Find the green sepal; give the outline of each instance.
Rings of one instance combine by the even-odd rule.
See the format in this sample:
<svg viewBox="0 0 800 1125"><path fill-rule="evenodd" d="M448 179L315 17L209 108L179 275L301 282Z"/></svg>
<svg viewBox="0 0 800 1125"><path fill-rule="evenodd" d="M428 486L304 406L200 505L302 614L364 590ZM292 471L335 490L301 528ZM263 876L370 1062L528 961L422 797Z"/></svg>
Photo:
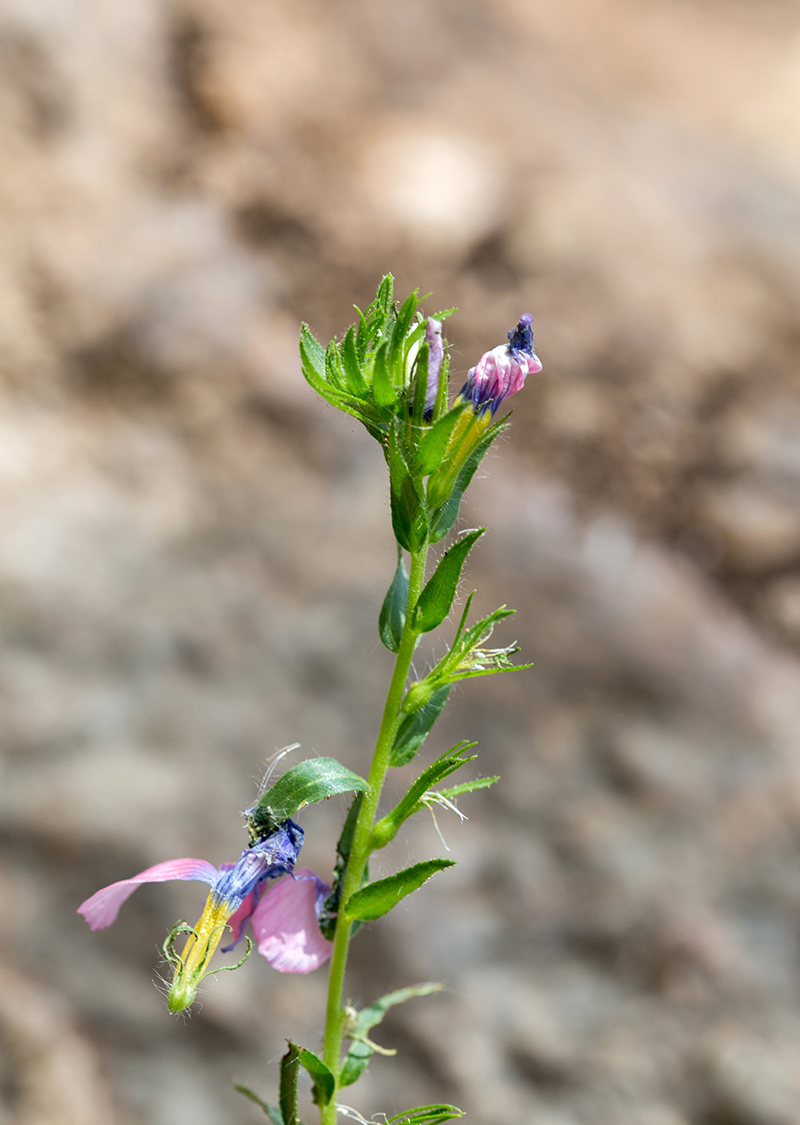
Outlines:
<svg viewBox="0 0 800 1125"><path fill-rule="evenodd" d="M425 406L427 391L428 366L430 349L427 342L423 342L420 346L414 361L414 378L411 398L410 421L414 427L422 428L424 424Z"/></svg>
<svg viewBox="0 0 800 1125"><path fill-rule="evenodd" d="M387 1119L386 1125L440 1125L444 1122L466 1116L463 1110L444 1102L415 1108Z"/></svg>
<svg viewBox="0 0 800 1125"><path fill-rule="evenodd" d="M392 380L391 371L388 362L388 344L384 342L380 346L375 354L373 373L373 395L376 406L392 408L397 401L397 391Z"/></svg>
<svg viewBox="0 0 800 1125"><path fill-rule="evenodd" d="M406 569L401 550L398 547L398 563L395 575L384 600L379 617L379 635L384 646L392 652L398 652L405 622L405 614L408 600L409 574Z"/></svg>
<svg viewBox="0 0 800 1125"><path fill-rule="evenodd" d="M353 392L361 397L367 396L368 385L360 364L355 338L355 326L351 325L346 333L341 345L341 354L343 366L349 385Z"/></svg>
<svg viewBox="0 0 800 1125"><path fill-rule="evenodd" d="M289 1040L287 1052L282 1056L280 1067L279 1098L280 1110L284 1125L301 1125L297 1117L297 1086L299 1067L299 1047Z"/></svg>
<svg viewBox="0 0 800 1125"><path fill-rule="evenodd" d="M419 445L416 464L421 476L426 476L435 471L443 462L446 449L454 428L465 409L469 409L469 403L461 402L456 405L442 417L425 433Z"/></svg>
<svg viewBox="0 0 800 1125"><path fill-rule="evenodd" d="M508 425L507 420L492 425L477 443L456 475L452 488L448 488L448 498L430 513L430 542L435 543L441 540L452 528L457 518L462 497L492 443ZM432 474L429 480L429 491L434 478Z"/></svg>
<svg viewBox="0 0 800 1125"><path fill-rule="evenodd" d="M358 402L327 382L326 353L305 324L301 324L300 349L301 363L304 376L313 389L329 403L361 420L361 415Z"/></svg>
<svg viewBox="0 0 800 1125"><path fill-rule="evenodd" d="M456 797L465 794L481 789L489 787L500 780L500 776L496 775L491 777L481 778L466 782L441 790L435 791L435 796L451 800Z"/></svg>
<svg viewBox="0 0 800 1125"><path fill-rule="evenodd" d="M243 1084L233 1083L233 1087L247 1098L259 1106L274 1125L285 1125L280 1108L265 1101L251 1089Z"/></svg>
<svg viewBox="0 0 800 1125"><path fill-rule="evenodd" d="M467 763L474 760L476 756L464 757L465 752L477 744L464 741L442 755L427 767L416 779L394 809L374 825L372 833L372 845L376 848L383 847L393 839L402 823L424 807L422 799L428 791L440 781Z"/></svg>
<svg viewBox="0 0 800 1125"><path fill-rule="evenodd" d="M406 366L407 350L409 346L407 339L416 310L420 302L419 289L415 289L408 295L401 308L394 323L390 341L387 360L389 369L392 375L395 387L402 388L406 381Z"/></svg>
<svg viewBox="0 0 800 1125"><path fill-rule="evenodd" d="M344 905L344 910L350 917L365 921L373 921L390 911L405 897L421 887L430 877L439 871L454 865L454 861L443 859L432 859L408 867L387 878L369 884L353 894Z"/></svg>
<svg viewBox="0 0 800 1125"><path fill-rule="evenodd" d="M426 983L420 985L407 987L388 994L358 1013L355 1022L346 1035L353 1041L345 1058L340 1074L339 1085L343 1087L353 1084L360 1077L374 1053L395 1054L379 1047L368 1039L368 1032L381 1021L390 1007L404 1002L414 997L428 995L441 990L443 985L436 983Z"/></svg>
<svg viewBox="0 0 800 1125"><path fill-rule="evenodd" d="M413 621L414 629L420 632L427 632L437 628L448 615L456 594L463 565L472 546L486 529L481 527L466 534L444 553L434 573L423 589L415 608Z"/></svg>
<svg viewBox="0 0 800 1125"><path fill-rule="evenodd" d="M400 767L411 761L425 740L447 702L450 690L449 684L434 691L429 700L423 707L413 713L404 716L395 735L390 758L390 765Z"/></svg>
<svg viewBox="0 0 800 1125"><path fill-rule="evenodd" d="M366 781L333 758L324 757L306 760L293 767L265 792L256 806L247 812L251 836L254 840L274 830L280 823L296 814L301 808L336 794L365 791L367 787Z"/></svg>
<svg viewBox="0 0 800 1125"><path fill-rule="evenodd" d="M336 1079L332 1071L316 1054L305 1048L299 1048L299 1061L311 1076L313 1085L312 1099L317 1106L324 1107L329 1103L335 1092L336 1086Z"/></svg>

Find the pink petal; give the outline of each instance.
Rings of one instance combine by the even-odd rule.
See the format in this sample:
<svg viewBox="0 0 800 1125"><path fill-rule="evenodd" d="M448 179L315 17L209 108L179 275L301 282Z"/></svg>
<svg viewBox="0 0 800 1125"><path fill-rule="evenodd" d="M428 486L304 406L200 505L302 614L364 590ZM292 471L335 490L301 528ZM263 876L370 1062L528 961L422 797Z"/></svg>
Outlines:
<svg viewBox="0 0 800 1125"><path fill-rule="evenodd" d="M253 927L258 950L275 970L282 972L307 974L317 968L330 957L333 945L323 937L320 931L315 908L318 896L327 896L331 889L308 868L297 870L295 877L287 876L265 892L253 915Z"/></svg>
<svg viewBox="0 0 800 1125"><path fill-rule="evenodd" d="M131 878L114 883L100 890L82 903L77 912L84 916L92 931L108 927L114 922L121 906L140 884L173 880L198 880L213 885L218 877L217 869L204 859L180 858L157 864Z"/></svg>

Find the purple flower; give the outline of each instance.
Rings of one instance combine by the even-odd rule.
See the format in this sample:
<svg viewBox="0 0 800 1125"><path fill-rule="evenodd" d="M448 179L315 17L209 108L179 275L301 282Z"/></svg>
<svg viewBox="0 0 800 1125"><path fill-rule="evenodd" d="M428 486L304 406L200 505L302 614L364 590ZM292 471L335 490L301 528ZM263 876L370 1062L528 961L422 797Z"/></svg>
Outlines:
<svg viewBox="0 0 800 1125"><path fill-rule="evenodd" d="M204 881L211 887L201 918L193 929L183 922L174 927L164 949L176 969L169 996L170 1010L182 1011L193 1002L200 981L208 974L207 966L226 929L230 929L233 938L223 953L236 946L247 922L251 918L258 950L277 971L307 973L320 966L331 954L333 944L322 937L317 920L331 888L306 867L293 872L303 839L303 830L288 819L272 832L244 850L236 864L224 864L218 869L205 860L186 858L161 862L131 878L111 884L95 893L77 909L94 931L114 923L121 906L140 884L178 879ZM175 938L182 933L190 935L180 957L172 949ZM267 880L288 876L274 886L267 886Z"/></svg>
<svg viewBox="0 0 800 1125"><path fill-rule="evenodd" d="M470 401L476 414L480 417L490 410L493 417L503 400L522 389L526 376L541 371L542 366L533 349L532 316L524 313L516 327L508 333L509 341L507 345L500 345L482 355L476 366L469 370L467 380L460 393L461 400Z"/></svg>

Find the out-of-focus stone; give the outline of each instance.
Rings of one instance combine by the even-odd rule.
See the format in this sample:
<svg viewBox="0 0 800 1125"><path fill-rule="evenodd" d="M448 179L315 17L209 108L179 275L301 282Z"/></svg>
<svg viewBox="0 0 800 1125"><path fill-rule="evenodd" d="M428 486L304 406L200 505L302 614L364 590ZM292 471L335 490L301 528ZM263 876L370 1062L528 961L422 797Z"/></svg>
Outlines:
<svg viewBox="0 0 800 1125"><path fill-rule="evenodd" d="M754 483L741 482L732 485L708 488L702 497L700 512L725 543L727 556L733 566L745 572L757 572L780 564L792 558L800 549L800 507L782 501Z"/></svg>

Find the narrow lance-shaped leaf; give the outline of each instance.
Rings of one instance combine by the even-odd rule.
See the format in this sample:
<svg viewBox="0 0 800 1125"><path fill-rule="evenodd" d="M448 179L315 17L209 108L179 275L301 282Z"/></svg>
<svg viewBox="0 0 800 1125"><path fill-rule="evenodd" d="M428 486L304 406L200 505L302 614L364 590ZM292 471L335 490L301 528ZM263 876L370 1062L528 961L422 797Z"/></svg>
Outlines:
<svg viewBox="0 0 800 1125"><path fill-rule="evenodd" d="M344 908L348 916L365 921L372 921L387 913L405 897L423 885L425 881L437 872L455 864L452 860L440 859L433 859L416 864L389 877L369 884L353 894L346 902Z"/></svg>
<svg viewBox="0 0 800 1125"><path fill-rule="evenodd" d="M409 552L417 550L425 540L427 533L427 518L419 487L409 470L401 450L396 432L392 430L389 435L384 447L390 475L391 509L393 529L397 542Z"/></svg>
<svg viewBox="0 0 800 1125"><path fill-rule="evenodd" d="M257 836L272 829L307 805L340 793L364 791L368 787L365 780L345 767L335 759L326 757L311 759L297 764L266 791L254 808L247 811L251 832Z"/></svg>
<svg viewBox="0 0 800 1125"><path fill-rule="evenodd" d="M421 803L423 796L434 786L462 766L475 759L475 756L463 757L465 751L474 747L475 743L462 742L441 756L424 770L415 780L393 810L374 825L372 839L374 848L383 847L391 841L404 821L424 807Z"/></svg>
<svg viewBox="0 0 800 1125"><path fill-rule="evenodd" d="M351 325L346 334L341 346L341 352L343 365L351 390L360 397L367 395L368 387L359 359L355 337L355 328Z"/></svg>
<svg viewBox="0 0 800 1125"><path fill-rule="evenodd" d="M395 654L399 649L404 626L409 586L409 575L404 563L402 552L398 547L398 563L395 575L384 600L379 617L379 634L385 647Z"/></svg>
<svg viewBox="0 0 800 1125"><path fill-rule="evenodd" d="M279 1103L284 1125L300 1125L297 1116L297 1086L299 1066L299 1050L295 1043L289 1042L287 1051L282 1058L280 1068Z"/></svg>
<svg viewBox="0 0 800 1125"><path fill-rule="evenodd" d="M440 1125L444 1122L466 1116L458 1107L443 1103L438 1103L413 1109L389 1118L386 1125Z"/></svg>
<svg viewBox="0 0 800 1125"><path fill-rule="evenodd" d="M334 877L331 893L324 901L321 915L319 919L320 929L326 940L333 940L334 936L344 880L350 855L355 828L364 793L358 793L355 797L346 817L337 845L337 857L334 869Z"/></svg>
<svg viewBox="0 0 800 1125"><path fill-rule="evenodd" d="M434 692L428 703L412 714L405 715L401 721L394 739L390 760L392 766L400 767L411 761L425 740L447 702L450 690L449 684Z"/></svg>
<svg viewBox="0 0 800 1125"><path fill-rule="evenodd" d="M388 345L384 343L378 349L375 356L373 374L373 395L375 403L379 406L390 407L394 405L397 400L397 391L393 384L387 359Z"/></svg>
<svg viewBox="0 0 800 1125"><path fill-rule="evenodd" d="M500 780L500 776L497 775L489 777L476 779L466 782L441 790L436 791L436 796L451 800L456 797L462 795L491 786Z"/></svg>
<svg viewBox="0 0 800 1125"><path fill-rule="evenodd" d="M415 629L420 632L430 631L438 627L449 613L456 594L461 571L470 549L486 529L482 528L467 533L444 553L434 573L423 590L415 608L413 624Z"/></svg>
<svg viewBox="0 0 800 1125"><path fill-rule="evenodd" d="M313 1102L322 1108L329 1103L334 1094L336 1086L335 1076L328 1066L316 1054L305 1048L299 1048L299 1061L311 1076L313 1084Z"/></svg>
<svg viewBox="0 0 800 1125"><path fill-rule="evenodd" d="M251 1089L243 1084L233 1083L235 1089L261 1108L272 1123L272 1125L284 1125L283 1117L279 1107L269 1104L258 1095Z"/></svg>
<svg viewBox="0 0 800 1125"><path fill-rule="evenodd" d="M373 1053L390 1054L396 1053L379 1047L370 1040L368 1036L371 1029L381 1021L389 1008L415 997L427 995L441 990L443 986L437 983L427 983L398 990L383 997L358 1013L355 1023L347 1034L353 1041L345 1058L340 1075L340 1087L351 1085L362 1075Z"/></svg>

